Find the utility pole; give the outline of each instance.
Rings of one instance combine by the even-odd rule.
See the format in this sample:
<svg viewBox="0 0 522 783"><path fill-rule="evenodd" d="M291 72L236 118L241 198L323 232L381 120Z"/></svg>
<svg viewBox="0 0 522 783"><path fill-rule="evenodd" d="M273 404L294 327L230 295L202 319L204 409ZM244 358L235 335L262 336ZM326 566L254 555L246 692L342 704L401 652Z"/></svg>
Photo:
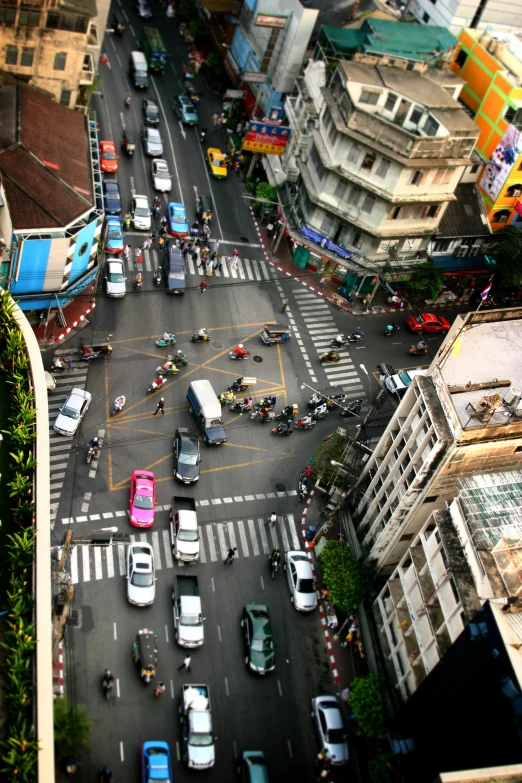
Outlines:
<svg viewBox="0 0 522 783"><path fill-rule="evenodd" d="M53 638L52 655L53 663L55 662L58 654L59 645L63 637L70 606L71 606L74 598L74 586L64 583L57 597L58 606L53 614ZM73 534L71 530L67 530L64 536L64 541L59 563L58 572L58 579L60 580L64 573L67 560L73 541Z"/></svg>
<svg viewBox="0 0 522 783"><path fill-rule="evenodd" d="M285 217L285 223L282 223L280 229L278 233L274 239L271 247L270 248L271 252L275 253L277 250L284 233L285 227L289 217L293 210L297 201L299 193L298 188L290 205L286 216Z"/></svg>

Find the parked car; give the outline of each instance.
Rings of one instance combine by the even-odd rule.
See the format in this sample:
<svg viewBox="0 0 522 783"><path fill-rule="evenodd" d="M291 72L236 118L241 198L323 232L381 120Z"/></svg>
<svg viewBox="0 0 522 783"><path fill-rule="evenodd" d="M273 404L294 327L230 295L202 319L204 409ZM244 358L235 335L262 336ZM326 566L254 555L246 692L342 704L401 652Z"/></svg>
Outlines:
<svg viewBox="0 0 522 783"><path fill-rule="evenodd" d="M265 757L263 751L245 750L241 755L238 761L238 771L241 783L269 783L269 779L268 774Z"/></svg>
<svg viewBox="0 0 522 783"><path fill-rule="evenodd" d="M54 430L59 433L66 436L73 436L78 428L83 417L88 409L91 399L91 395L88 391L77 388L73 388L65 402L61 408L54 425Z"/></svg>
<svg viewBox="0 0 522 783"><path fill-rule="evenodd" d="M143 743L141 749L141 763L142 783L169 783L173 783L171 756L169 747L167 743L162 741L149 741Z"/></svg>
<svg viewBox="0 0 522 783"><path fill-rule="evenodd" d="M151 230L151 214L147 196L143 195L135 195L132 200L130 210L133 227L139 230Z"/></svg>
<svg viewBox="0 0 522 783"><path fill-rule="evenodd" d="M155 126L159 125L160 115L159 108L155 102L149 99L144 99L142 102L142 111L143 121L145 125Z"/></svg>
<svg viewBox="0 0 522 783"><path fill-rule="evenodd" d="M187 484L192 483L198 480L200 476L200 456L199 441L197 437L186 428L177 428L173 444L174 456L174 477L178 480Z"/></svg>
<svg viewBox="0 0 522 783"><path fill-rule="evenodd" d="M448 332L451 326L448 320L443 316L438 316L432 313L423 313L416 316L412 315L408 317L406 322L411 331L418 334L427 333L433 333Z"/></svg>
<svg viewBox="0 0 522 783"><path fill-rule="evenodd" d="M130 522L132 526L147 528L153 525L155 517L156 495L156 485L154 472L135 470L132 474L130 485Z"/></svg>
<svg viewBox="0 0 522 783"><path fill-rule="evenodd" d="M155 157L159 157L163 155L163 148L161 136L158 128L146 125L142 125L141 136L142 144L145 154Z"/></svg>
<svg viewBox="0 0 522 783"><path fill-rule="evenodd" d="M116 179L108 179L104 178L102 186L103 188L105 211L108 214L120 215L122 206L121 203L121 198L118 183Z"/></svg>
<svg viewBox="0 0 522 783"><path fill-rule="evenodd" d="M168 206L168 210L169 232L171 236L184 237L188 235L189 229L188 219L184 204L176 202L171 202Z"/></svg>
<svg viewBox="0 0 522 783"><path fill-rule="evenodd" d="M110 141L99 141L100 161L100 167L102 172L107 173L115 173L118 169L118 156L114 142Z"/></svg>
<svg viewBox="0 0 522 783"><path fill-rule="evenodd" d="M113 254L119 254L123 253L124 247L124 237L122 225L120 217L116 215L108 215L105 220L103 239L105 252Z"/></svg>
<svg viewBox="0 0 522 783"><path fill-rule="evenodd" d="M218 179L225 179L228 175L228 171L226 163L226 156L217 148L208 148L206 154L206 160L210 170L211 175Z"/></svg>
<svg viewBox="0 0 522 783"><path fill-rule="evenodd" d="M245 663L248 669L263 676L275 669L275 657L272 631L268 609L265 605L257 604L249 604L244 607L241 623L246 654Z"/></svg>
<svg viewBox="0 0 522 783"><path fill-rule="evenodd" d="M320 748L325 748L331 761L331 764L337 766L347 763L349 758L349 750L343 716L341 709L335 697L324 695L312 699L312 716L319 739Z"/></svg>
<svg viewBox="0 0 522 783"><path fill-rule="evenodd" d="M291 600L296 610L306 612L313 611L317 605L317 594L313 572L307 554L302 551L286 551L284 557L284 570L286 571L288 583L290 590Z"/></svg>
<svg viewBox="0 0 522 783"><path fill-rule="evenodd" d="M152 161L151 170L153 185L155 189L164 192L170 192L172 185L172 180L167 163L164 159L156 158Z"/></svg>
<svg viewBox="0 0 522 783"><path fill-rule="evenodd" d="M194 107L190 99L185 95L180 94L174 97L172 104L172 107L181 121L185 124L192 126L196 125L198 121L198 116Z"/></svg>
<svg viewBox="0 0 522 783"><path fill-rule="evenodd" d="M107 263L106 276L106 292L109 297L117 298L121 298L125 296L126 290L125 282L126 280L123 262L121 260L110 258Z"/></svg>
<svg viewBox="0 0 522 783"><path fill-rule="evenodd" d="M130 603L139 607L152 605L155 598L155 583L156 579L155 572L154 555L152 546L145 542L139 541L130 544L127 551L127 598Z"/></svg>

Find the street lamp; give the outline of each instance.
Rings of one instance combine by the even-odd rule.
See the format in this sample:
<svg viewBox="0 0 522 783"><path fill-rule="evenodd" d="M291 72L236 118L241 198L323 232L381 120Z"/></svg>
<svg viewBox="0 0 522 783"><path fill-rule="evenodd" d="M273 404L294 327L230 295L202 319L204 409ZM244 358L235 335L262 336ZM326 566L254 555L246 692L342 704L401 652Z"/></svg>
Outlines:
<svg viewBox="0 0 522 783"><path fill-rule="evenodd" d="M314 393L327 399L328 397L321 392L315 389L309 385L303 382L300 387L301 389L308 388L314 392ZM337 402L333 398L329 398L336 406L341 408L341 410L345 410L345 407ZM354 416L359 417L359 415L352 411L349 412Z"/></svg>
<svg viewBox="0 0 522 783"><path fill-rule="evenodd" d="M360 367L362 370L366 375L368 377L369 383L370 401L372 397L371 390L371 374L368 373L367 369L364 364L360 364Z"/></svg>
<svg viewBox="0 0 522 783"><path fill-rule="evenodd" d="M338 472L342 472L346 474L347 475L349 475L348 471L346 470L346 466L339 462L334 460L330 460L331 465L339 468Z"/></svg>

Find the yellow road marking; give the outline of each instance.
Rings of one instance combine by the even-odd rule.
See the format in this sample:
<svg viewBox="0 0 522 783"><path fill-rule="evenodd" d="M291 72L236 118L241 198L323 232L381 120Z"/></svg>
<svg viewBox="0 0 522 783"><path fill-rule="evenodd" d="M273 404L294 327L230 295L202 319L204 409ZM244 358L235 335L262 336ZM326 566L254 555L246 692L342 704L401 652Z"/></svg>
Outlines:
<svg viewBox="0 0 522 783"><path fill-rule="evenodd" d="M261 322L257 322L235 325L220 326L208 328L208 332L217 332L228 329L237 329L263 326L268 325L276 325L276 321L263 321ZM159 339L162 335L158 333L157 335L137 336L138 337L127 338L124 340L111 340L111 345L119 344L120 345L138 340L144 340ZM176 331L176 335L192 334L195 332L192 330ZM164 346L173 348L176 346Z"/></svg>

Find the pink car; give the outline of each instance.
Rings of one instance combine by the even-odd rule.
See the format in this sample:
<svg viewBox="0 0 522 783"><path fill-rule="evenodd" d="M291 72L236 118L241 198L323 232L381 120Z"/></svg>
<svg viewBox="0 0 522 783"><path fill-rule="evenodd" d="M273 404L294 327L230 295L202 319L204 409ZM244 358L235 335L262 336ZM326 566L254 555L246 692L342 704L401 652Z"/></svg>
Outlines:
<svg viewBox="0 0 522 783"><path fill-rule="evenodd" d="M154 472L135 470L132 475L130 486L130 524L136 527L150 527L153 525L155 516L156 496L155 479Z"/></svg>

